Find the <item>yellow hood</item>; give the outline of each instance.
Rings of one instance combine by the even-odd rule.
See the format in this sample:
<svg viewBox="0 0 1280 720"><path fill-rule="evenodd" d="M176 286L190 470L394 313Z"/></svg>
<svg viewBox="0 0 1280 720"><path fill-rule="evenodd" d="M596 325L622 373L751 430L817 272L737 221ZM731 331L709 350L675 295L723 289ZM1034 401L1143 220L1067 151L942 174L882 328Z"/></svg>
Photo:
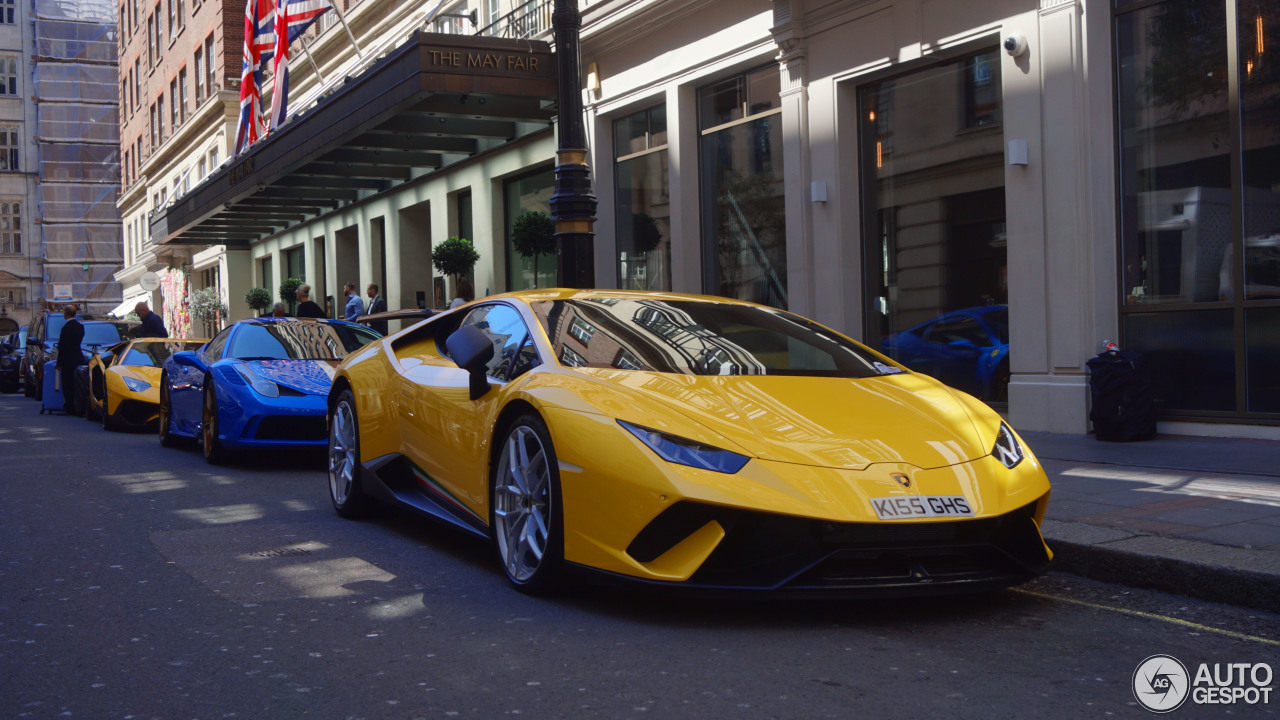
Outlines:
<svg viewBox="0 0 1280 720"><path fill-rule="evenodd" d="M703 426L737 446L724 448L743 451L756 457L779 462L843 469L862 469L877 462L907 463L926 470L973 460L989 454L966 409L948 389L924 375L902 374L855 380L831 378L781 376L743 376L717 377L578 369L583 373L625 388L658 403ZM636 413L619 413L620 419L645 425L646 415L637 406Z"/></svg>

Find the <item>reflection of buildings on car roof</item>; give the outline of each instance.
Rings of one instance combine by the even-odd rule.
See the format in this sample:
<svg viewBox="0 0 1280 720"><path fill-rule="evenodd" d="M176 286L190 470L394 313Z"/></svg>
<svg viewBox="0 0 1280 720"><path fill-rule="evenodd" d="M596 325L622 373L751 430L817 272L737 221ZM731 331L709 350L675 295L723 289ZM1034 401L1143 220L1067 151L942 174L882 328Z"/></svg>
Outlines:
<svg viewBox="0 0 1280 720"><path fill-rule="evenodd" d="M296 358L319 358L328 357L341 359L346 355L345 344L340 342L334 327L326 323L314 322L278 322L267 325L277 339L289 348L288 356Z"/></svg>

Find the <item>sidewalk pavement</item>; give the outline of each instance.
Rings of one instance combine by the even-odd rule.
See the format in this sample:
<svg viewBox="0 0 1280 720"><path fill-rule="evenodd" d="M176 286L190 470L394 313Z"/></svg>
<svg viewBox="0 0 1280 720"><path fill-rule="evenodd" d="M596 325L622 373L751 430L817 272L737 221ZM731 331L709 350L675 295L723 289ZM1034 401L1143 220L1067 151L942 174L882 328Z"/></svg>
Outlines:
<svg viewBox="0 0 1280 720"><path fill-rule="evenodd" d="M1280 612L1280 441L1159 435L1152 441L1128 443L1100 442L1090 435L1065 435L1029 432L1020 434L1045 467L1053 486L1043 533L1056 558L1052 569L1105 581L1165 591L1214 601Z"/></svg>

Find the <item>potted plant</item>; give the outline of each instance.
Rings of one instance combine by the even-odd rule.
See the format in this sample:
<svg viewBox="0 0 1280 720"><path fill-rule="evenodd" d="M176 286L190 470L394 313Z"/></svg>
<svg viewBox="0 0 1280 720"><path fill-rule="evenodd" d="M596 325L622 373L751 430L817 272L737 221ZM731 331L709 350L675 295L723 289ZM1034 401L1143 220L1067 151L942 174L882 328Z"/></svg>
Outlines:
<svg viewBox="0 0 1280 720"><path fill-rule="evenodd" d="M272 303L269 291L266 288L254 287L247 290L244 297L247 304L251 309L257 312L260 316L271 307Z"/></svg>
<svg viewBox="0 0 1280 720"><path fill-rule="evenodd" d="M188 299L188 311L192 318L206 325L206 329L211 328L216 331L221 321L229 316L229 310L226 304L222 302L218 289L213 287L209 287L193 292Z"/></svg>
<svg viewBox="0 0 1280 720"><path fill-rule="evenodd" d="M279 288L279 294L280 300L286 303L290 309L290 313L294 312L296 308L296 291L299 286L303 284L302 280L290 277L282 282Z"/></svg>
<svg viewBox="0 0 1280 720"><path fill-rule="evenodd" d="M443 275L453 276L455 287L459 278L464 275L469 275L481 256L468 239L457 237L451 237L432 248L431 257L433 266Z"/></svg>
<svg viewBox="0 0 1280 720"><path fill-rule="evenodd" d="M546 213L537 211L525 211L515 221L512 232L512 242L516 253L525 258L534 258L534 287L537 287L538 271L538 257L543 254L554 253L556 249L554 220Z"/></svg>

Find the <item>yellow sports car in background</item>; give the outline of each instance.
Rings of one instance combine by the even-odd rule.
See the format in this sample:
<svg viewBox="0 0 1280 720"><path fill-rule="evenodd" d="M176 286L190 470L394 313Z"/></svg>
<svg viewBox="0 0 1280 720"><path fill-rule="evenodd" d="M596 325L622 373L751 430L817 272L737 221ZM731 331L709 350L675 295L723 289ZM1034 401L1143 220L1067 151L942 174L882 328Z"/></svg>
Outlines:
<svg viewBox="0 0 1280 720"><path fill-rule="evenodd" d="M989 589L1020 582L1045 570L1052 556L1039 531L1051 488L1042 467L1009 426L988 406L802 317L777 309L722 298L618 291L533 290L484 298L417 324L350 354L337 371L329 399L329 489L339 515L356 516L371 498L391 502L490 539L512 584L527 593L555 587L566 569L590 570L619 578L680 587L787 590L844 589L883 594Z"/></svg>
<svg viewBox="0 0 1280 720"><path fill-rule="evenodd" d="M105 429L146 428L157 421L159 414L159 387L162 363L174 352L196 349L206 343L208 339L180 339L140 338L113 346L93 356L88 364L86 395L81 406L87 409L86 416L90 421L100 418Z"/></svg>

